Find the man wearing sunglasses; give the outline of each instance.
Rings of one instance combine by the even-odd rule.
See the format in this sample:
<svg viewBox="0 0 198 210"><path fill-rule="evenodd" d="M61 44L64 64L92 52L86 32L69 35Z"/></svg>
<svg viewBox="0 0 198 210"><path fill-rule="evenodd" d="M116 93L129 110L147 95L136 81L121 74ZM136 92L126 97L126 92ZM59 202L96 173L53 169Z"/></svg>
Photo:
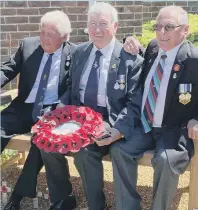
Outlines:
<svg viewBox="0 0 198 210"><path fill-rule="evenodd" d="M137 176L137 159L142 157L143 153L148 150L154 150L154 155L152 160L152 164L154 169L153 194L152 204L150 210L167 210L169 209L177 188L179 175L183 173L187 167L190 160L194 153L193 142L198 140L198 135L197 131L198 123L198 49L186 40L189 29L187 13L181 7L175 6L170 6L161 9L153 27L156 32L156 40L151 41L144 54L145 61L143 66L141 83L143 89L142 93L141 120L141 125L132 127L133 135L130 141L120 142L116 142L112 145L110 153L112 158L114 173L116 172L117 176L115 180L117 189L120 193L116 195L116 209L122 210L141 209L140 203L141 199L136 190ZM132 37L128 37L125 43L125 50L130 53L135 54L139 52L140 44Z"/></svg>

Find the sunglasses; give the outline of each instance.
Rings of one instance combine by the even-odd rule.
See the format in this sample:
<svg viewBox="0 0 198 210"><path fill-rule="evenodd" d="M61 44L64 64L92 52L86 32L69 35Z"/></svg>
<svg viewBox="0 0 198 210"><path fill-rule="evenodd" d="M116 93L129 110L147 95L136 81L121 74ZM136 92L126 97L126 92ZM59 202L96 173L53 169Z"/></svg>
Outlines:
<svg viewBox="0 0 198 210"><path fill-rule="evenodd" d="M168 24L164 26L160 24L154 24L153 27L153 31L161 31L163 27L166 32L173 31L175 28L183 26L184 25L180 25Z"/></svg>

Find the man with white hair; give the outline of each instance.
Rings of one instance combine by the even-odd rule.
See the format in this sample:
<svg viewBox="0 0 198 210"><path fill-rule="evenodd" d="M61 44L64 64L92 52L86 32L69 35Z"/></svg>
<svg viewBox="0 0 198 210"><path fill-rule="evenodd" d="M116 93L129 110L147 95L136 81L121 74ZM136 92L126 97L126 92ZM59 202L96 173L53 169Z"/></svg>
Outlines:
<svg viewBox="0 0 198 210"><path fill-rule="evenodd" d="M74 154L75 164L81 176L85 193L88 201L88 206L89 210L103 210L107 208L103 191L103 174L102 157L108 154L109 145L118 140L123 141L129 141L132 134L132 126L137 124L140 117L140 110L141 96L138 84L143 58L138 55L134 56L127 53L122 49L123 45L114 37L118 26L118 18L117 11L108 3L101 2L96 4L88 11L88 29L90 41L79 45L76 50L73 57L71 71L71 89L66 92L66 96L71 95L69 104L80 106L87 106L102 114L108 132L104 139L94 139L96 143L87 146ZM53 159L53 154L41 152L43 159L49 166ZM51 171L56 168L51 164ZM62 103L67 104L64 100L63 96Z"/></svg>
<svg viewBox="0 0 198 210"><path fill-rule="evenodd" d="M152 164L154 169L153 190L153 197L151 210L167 210L169 209L177 188L179 176L185 171L194 152L193 144L193 140L198 140L198 135L197 131L198 123L198 114L197 110L198 104L198 73L197 69L198 63L198 49L186 40L189 31L188 16L185 10L177 6L169 6L161 9L156 19L156 24L152 27L156 32L156 40L152 40L145 51L141 83L143 87L142 95L143 95L141 110L141 126L135 128L133 132L133 137L131 141L121 142L116 142L111 148L111 155L113 164L114 172L117 175L115 181L117 183L115 191L116 192L116 209L122 210L141 209L140 203L141 199L136 190L137 176L137 159L141 158L144 152L148 150L154 150L154 155L152 160ZM139 50L140 43L132 37L126 39L125 50L130 53L136 54Z"/></svg>
<svg viewBox="0 0 198 210"><path fill-rule="evenodd" d="M60 97L66 90L71 57L76 47L74 44L68 42L69 35L71 31L71 25L68 17L63 11L53 11L47 13L41 18L40 27L40 37L25 38L20 45L20 46L14 57L11 57L9 61L5 63L1 66L1 86L3 86L9 82L19 74L20 76L18 90L18 95L11 103L8 107L1 112L1 149L3 150L12 136L18 134L29 132L33 124L37 122L39 116L48 111L55 109ZM4 210L19 210L20 202L23 197L36 197L36 188L37 176L40 170L43 166L43 161L39 149L33 144L32 144L22 172L17 182L11 197ZM71 210L75 208L76 204L75 197L71 195L72 191L72 187L69 178L69 173L65 158L62 158L56 166L56 174L53 173L47 174L47 178L50 198L53 203L49 210ZM62 173L65 178L64 180L59 180L55 183L52 182L51 176L56 176L58 180L58 172Z"/></svg>

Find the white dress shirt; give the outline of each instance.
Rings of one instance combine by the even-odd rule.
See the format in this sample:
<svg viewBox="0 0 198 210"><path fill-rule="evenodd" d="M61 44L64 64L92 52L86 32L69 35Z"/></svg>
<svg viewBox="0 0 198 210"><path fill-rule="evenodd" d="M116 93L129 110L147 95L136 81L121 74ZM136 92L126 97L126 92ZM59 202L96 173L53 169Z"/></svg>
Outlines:
<svg viewBox="0 0 198 210"><path fill-rule="evenodd" d="M84 102L84 97L86 86L88 79L93 63L95 59L95 52L98 50L100 50L102 54L102 55L100 58L100 73L98 89L97 101L97 105L99 106L106 107L106 86L109 68L111 58L115 43L115 38L113 38L109 44L103 48L101 49L99 49L95 46L93 46L93 49L92 49L89 57L84 69L84 72L81 78L79 87L80 95L80 100L83 104Z"/></svg>
<svg viewBox="0 0 198 210"><path fill-rule="evenodd" d="M154 62L148 75L145 82L144 89L143 97L142 102L142 113L143 111L146 99L148 94L150 82L153 75L156 69L159 61L164 71L163 72L163 74L162 79L160 84L160 88L157 99L156 104L155 111L153 119L153 127L161 127L162 122L163 118L165 104L166 94L168 86L170 76L177 53L179 49L183 42L171 50L165 52L161 49L159 49L158 55ZM160 60L161 56L165 53L166 53L167 57L164 62L161 58Z"/></svg>
<svg viewBox="0 0 198 210"><path fill-rule="evenodd" d="M60 71L60 67L62 52L63 45L55 52L54 53L52 57L52 63L48 80L47 88L45 94L44 103L42 104L50 104L57 103L58 101L58 87ZM42 58L38 73L34 84L32 89L28 97L25 102L26 103L34 103L40 82L41 76L45 65L48 59L49 55L48 53L44 53Z"/></svg>

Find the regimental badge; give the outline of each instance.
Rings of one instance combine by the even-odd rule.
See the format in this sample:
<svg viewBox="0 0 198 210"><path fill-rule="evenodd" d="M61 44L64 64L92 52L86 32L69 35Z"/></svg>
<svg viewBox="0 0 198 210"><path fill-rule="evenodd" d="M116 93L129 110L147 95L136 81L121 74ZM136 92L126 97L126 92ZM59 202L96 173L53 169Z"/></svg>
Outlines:
<svg viewBox="0 0 198 210"><path fill-rule="evenodd" d="M70 56L67 56L67 61L68 61L72 58Z"/></svg>
<svg viewBox="0 0 198 210"><path fill-rule="evenodd" d="M184 105L188 104L191 100L192 96L191 94L192 90L192 84L188 83L190 84L179 84L179 95L180 93L179 98L179 102L183 104Z"/></svg>
<svg viewBox="0 0 198 210"><path fill-rule="evenodd" d="M46 80L47 75L45 74L44 73L43 80Z"/></svg>
<svg viewBox="0 0 198 210"><path fill-rule="evenodd" d="M173 75L173 79L176 79L177 78L177 74L175 72Z"/></svg>
<svg viewBox="0 0 198 210"><path fill-rule="evenodd" d="M112 67L114 70L116 68L116 64L113 64Z"/></svg>
<svg viewBox="0 0 198 210"><path fill-rule="evenodd" d="M65 65L67 66L71 65L70 64L69 60L68 63L67 61Z"/></svg>
<svg viewBox="0 0 198 210"><path fill-rule="evenodd" d="M93 66L95 67L93 68L97 68L98 66L97 62L95 62Z"/></svg>

